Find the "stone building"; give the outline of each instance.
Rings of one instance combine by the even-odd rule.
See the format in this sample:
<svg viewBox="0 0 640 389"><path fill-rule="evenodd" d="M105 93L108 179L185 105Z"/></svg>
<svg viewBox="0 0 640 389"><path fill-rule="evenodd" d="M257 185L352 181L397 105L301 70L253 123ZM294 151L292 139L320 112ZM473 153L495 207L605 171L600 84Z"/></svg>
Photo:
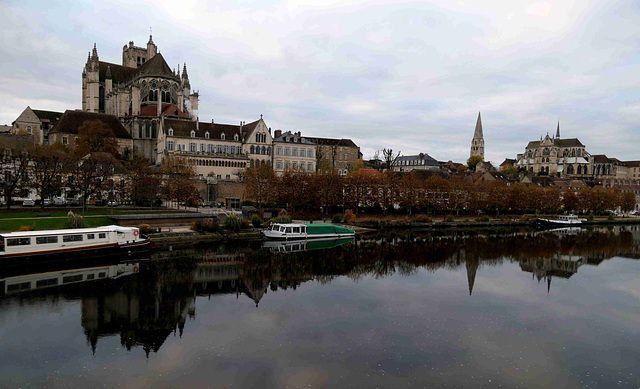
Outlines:
<svg viewBox="0 0 640 389"><path fill-rule="evenodd" d="M439 163L432 157L425 153L421 153L417 155L405 156L399 156L396 161L391 170L395 172L405 172L415 170L439 170L440 168Z"/></svg>
<svg viewBox="0 0 640 389"><path fill-rule="evenodd" d="M249 156L250 160L250 166L268 165L272 165L272 156L273 138L271 134L271 129L267 127L261 115L260 119L248 124L242 121L240 125L243 136L243 152Z"/></svg>
<svg viewBox="0 0 640 389"><path fill-rule="evenodd" d="M92 121L100 121L104 128L110 129L115 136L118 147L119 154L130 154L133 149L133 140L129 133L118 119L117 117L101 113L87 112L76 110L66 110L53 130L49 131L49 141L51 144L59 142L73 150L76 148L76 141L78 137L78 130L85 122Z"/></svg>
<svg viewBox="0 0 640 389"><path fill-rule="evenodd" d="M560 135L559 122L555 137L550 137L548 134L539 141L532 141L528 143L523 154L518 154L516 165L517 169L529 175L545 175L561 177L582 178L589 178L593 172L592 167L589 161L590 155L586 150L585 146L576 138L562 139Z"/></svg>
<svg viewBox="0 0 640 389"><path fill-rule="evenodd" d="M479 112L477 120L473 138L471 144L470 157L476 156L480 156L484 161L484 142L482 125L480 112Z"/></svg>
<svg viewBox="0 0 640 389"><path fill-rule="evenodd" d="M162 163L170 156L177 157L194 166L197 174L202 177L212 177L218 180L238 180L249 165L249 158L243 150L243 134L241 126L203 122L162 117L160 133L158 137L158 163Z"/></svg>
<svg viewBox="0 0 640 389"><path fill-rule="evenodd" d="M357 162L362 160L362 154L359 147L350 139L321 138L315 137L305 137L316 144L316 169L321 169L324 167L333 167L337 169L340 175L346 176Z"/></svg>
<svg viewBox="0 0 640 389"><path fill-rule="evenodd" d="M275 151L273 159L274 159L273 166L276 174L281 174L286 170L290 169L311 172L316 172L316 144L306 137L302 137L301 132L293 133L289 131L282 134L280 130L276 130L274 134L273 145Z"/></svg>
<svg viewBox="0 0 640 389"><path fill-rule="evenodd" d="M35 110L27 106L27 107L12 124L11 132L15 134L21 134L32 135L36 144L45 145L49 144L49 133L56 125L62 116L62 112L39 110Z"/></svg>
<svg viewBox="0 0 640 389"><path fill-rule="evenodd" d="M155 163L157 158L157 137L161 117L186 118L196 122L198 115L198 92L191 92L186 63L181 74L179 69L173 70L169 67L150 36L146 48L134 46L133 40L123 47L122 65L100 61L95 44L89 55L82 73L82 110L89 112L104 113L117 116L134 140L134 152L145 156Z"/></svg>

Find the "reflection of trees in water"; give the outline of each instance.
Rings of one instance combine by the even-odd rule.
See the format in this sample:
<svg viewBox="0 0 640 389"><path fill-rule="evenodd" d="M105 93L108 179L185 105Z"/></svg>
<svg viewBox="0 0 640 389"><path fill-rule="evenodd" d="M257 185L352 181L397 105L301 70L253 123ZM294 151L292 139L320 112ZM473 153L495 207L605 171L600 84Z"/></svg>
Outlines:
<svg viewBox="0 0 640 389"><path fill-rule="evenodd" d="M172 332L181 336L187 319L194 316L196 296L212 296L224 294L246 295L257 305L269 291L295 289L305 282L314 281L325 284L338 277L347 277L356 281L365 277L381 278L396 274L411 275L419 271L454 270L464 265L470 294L473 290L476 272L484 266L495 266L505 262L519 262L524 270L549 279L558 268L564 271L575 271L558 260L559 256L582 257L581 265L598 263L621 253L638 257L638 237L626 230L599 229L568 235L511 230L497 234L495 230L411 232L365 235L346 245L331 249L282 254L275 254L254 244L229 246L205 245L154 254L154 260L143 265L139 274L123 279L65 289L64 296L70 299L82 299L82 324L89 343L95 352L99 338L119 334L122 345L128 349L140 346L148 353L159 349ZM49 295L58 297L61 292L47 291Z"/></svg>

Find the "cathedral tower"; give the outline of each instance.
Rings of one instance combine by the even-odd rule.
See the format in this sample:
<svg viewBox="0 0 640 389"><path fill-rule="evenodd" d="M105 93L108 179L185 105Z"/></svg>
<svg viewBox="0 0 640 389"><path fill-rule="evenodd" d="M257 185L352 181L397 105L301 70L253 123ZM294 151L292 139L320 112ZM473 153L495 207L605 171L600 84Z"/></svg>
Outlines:
<svg viewBox="0 0 640 389"><path fill-rule="evenodd" d="M476 156L480 156L484 161L484 142L482 125L480 112L479 112L477 120L474 134L471 145L470 153L470 157Z"/></svg>

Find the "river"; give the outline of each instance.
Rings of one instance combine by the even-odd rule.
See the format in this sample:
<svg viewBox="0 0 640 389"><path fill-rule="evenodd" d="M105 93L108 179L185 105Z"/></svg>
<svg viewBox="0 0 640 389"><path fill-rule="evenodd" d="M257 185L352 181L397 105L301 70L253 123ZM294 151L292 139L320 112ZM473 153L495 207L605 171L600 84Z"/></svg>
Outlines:
<svg viewBox="0 0 640 389"><path fill-rule="evenodd" d="M536 388L639 388L640 380L640 227L619 227L542 231L523 229L474 229L443 231L395 231L358 236L356 240L263 247L263 242L242 242L166 247L145 258L119 262L120 258L77 261L43 267L2 269L0 308L0 387L94 387L347 388L483 387Z"/></svg>

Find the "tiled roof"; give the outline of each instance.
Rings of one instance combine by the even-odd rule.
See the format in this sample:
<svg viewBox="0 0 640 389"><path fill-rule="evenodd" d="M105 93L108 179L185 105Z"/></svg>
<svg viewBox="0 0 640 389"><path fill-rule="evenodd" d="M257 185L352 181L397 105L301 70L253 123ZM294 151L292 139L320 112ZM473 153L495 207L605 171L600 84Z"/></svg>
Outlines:
<svg viewBox="0 0 640 389"><path fill-rule="evenodd" d="M283 143L294 143L311 145L316 144L310 139L305 137L299 136L295 133L291 133L291 131L288 131L273 139L274 142Z"/></svg>
<svg viewBox="0 0 640 389"><path fill-rule="evenodd" d="M622 163L627 166L630 167L640 167L640 161L623 161Z"/></svg>
<svg viewBox="0 0 640 389"><path fill-rule="evenodd" d="M167 64L162 55L159 53L139 67L137 68L132 68L102 61L99 62L99 79L102 83L106 77L107 68L110 69L111 76L113 83L125 83L131 80L140 74L159 75L177 79L173 72Z"/></svg>
<svg viewBox="0 0 640 389"><path fill-rule="evenodd" d="M354 147L359 147L350 139L342 139L326 138L310 137L306 137L319 145L328 146L333 146Z"/></svg>
<svg viewBox="0 0 640 389"><path fill-rule="evenodd" d="M570 139L554 139L554 145L560 147L584 147L584 145L576 138L572 138ZM528 149L532 149L540 147L540 141L530 141L527 146L526 148Z"/></svg>
<svg viewBox="0 0 640 389"><path fill-rule="evenodd" d="M195 131L195 138L205 138L206 132L209 132L209 139L220 139L223 132L225 135L225 141L234 140L234 135L239 134L239 141L242 140L242 136L239 125L232 125L204 122L196 123L196 121L175 119L165 119L164 122L165 132L169 129L173 129L173 136L191 138L191 131Z"/></svg>
<svg viewBox="0 0 640 389"><path fill-rule="evenodd" d="M606 155L600 154L602 155L592 155L593 161L596 163L610 163L612 162Z"/></svg>
<svg viewBox="0 0 640 389"><path fill-rule="evenodd" d="M100 113L70 110L66 110L60 119L60 121L52 131L52 133L59 133L78 134L78 129L86 121L99 120L103 123L105 127L111 129L117 138L131 139L130 135L120 122L116 116Z"/></svg>
<svg viewBox="0 0 640 389"><path fill-rule="evenodd" d="M422 153L418 155L403 156L399 156L397 159L396 165L399 165L399 162L404 161L412 161L419 160L424 161L424 165L438 166L438 162L433 158L427 154L426 153Z"/></svg>
<svg viewBox="0 0 640 389"><path fill-rule="evenodd" d="M59 121L63 113L59 112L51 111L39 110L35 110L31 109L37 117L42 121L49 121L50 123L54 123L54 124Z"/></svg>
<svg viewBox="0 0 640 389"><path fill-rule="evenodd" d="M517 160L513 159L506 158L499 166L501 167L507 165L515 165L516 161Z"/></svg>
<svg viewBox="0 0 640 389"><path fill-rule="evenodd" d="M584 145L576 138L573 138L569 139L555 139L555 143L557 146L564 147L584 147Z"/></svg>

